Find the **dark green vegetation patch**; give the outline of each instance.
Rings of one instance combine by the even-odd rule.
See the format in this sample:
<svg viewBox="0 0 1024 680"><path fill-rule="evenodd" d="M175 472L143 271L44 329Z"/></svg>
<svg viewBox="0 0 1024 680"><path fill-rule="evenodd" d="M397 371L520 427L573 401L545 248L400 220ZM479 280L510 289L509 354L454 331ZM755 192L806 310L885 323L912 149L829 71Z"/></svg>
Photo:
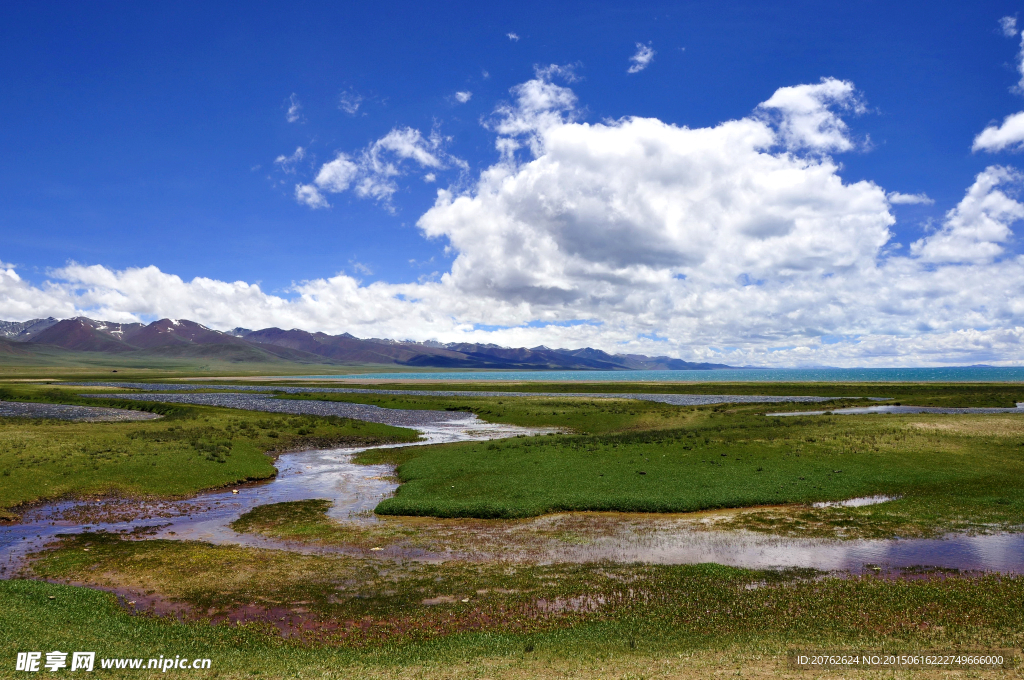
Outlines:
<svg viewBox="0 0 1024 680"><path fill-rule="evenodd" d="M657 428L596 435L562 435L365 452L361 462L395 462L402 485L395 496L376 507L379 514L451 517L514 518L564 511L678 512L842 500L863 496L886 495L901 498L873 509L822 510L837 527L861 528L855 535L924 535L948 530L1017 529L1024 523L1024 415L823 416L775 418L759 415L765 408L757 405L689 409L637 402L628 409L633 421L619 426ZM580 431L600 430L586 422L600 417L600 403L583 403L576 416ZM886 517L878 532L866 529L872 515ZM557 402L547 399L545 408L558 412ZM750 528L772 529L751 521Z"/></svg>

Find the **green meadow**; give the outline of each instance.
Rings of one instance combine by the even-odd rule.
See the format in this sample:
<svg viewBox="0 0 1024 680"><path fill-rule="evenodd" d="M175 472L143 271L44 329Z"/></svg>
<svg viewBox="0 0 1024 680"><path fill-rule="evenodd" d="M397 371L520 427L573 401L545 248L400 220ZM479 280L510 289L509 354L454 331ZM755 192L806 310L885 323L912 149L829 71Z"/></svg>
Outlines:
<svg viewBox="0 0 1024 680"><path fill-rule="evenodd" d="M80 397L66 390L18 386L0 390L0 397L8 400L118 407L155 412L163 417L157 420L122 422L80 422L27 418L0 418L0 517L14 517L12 511L19 505L61 498L106 496L168 498L189 496L205 489L272 478L276 473L272 460L279 452L304 448L363 445L417 440L418 434L406 429L334 417L286 416L217 408Z"/></svg>

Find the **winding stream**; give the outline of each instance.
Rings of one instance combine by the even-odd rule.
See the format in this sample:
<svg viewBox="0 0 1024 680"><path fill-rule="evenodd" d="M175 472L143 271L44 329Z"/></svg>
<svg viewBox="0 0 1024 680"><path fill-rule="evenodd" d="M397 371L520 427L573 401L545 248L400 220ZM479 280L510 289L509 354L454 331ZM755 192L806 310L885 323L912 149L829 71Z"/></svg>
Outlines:
<svg viewBox="0 0 1024 680"><path fill-rule="evenodd" d="M350 458L365 447L282 454L277 461L278 475L271 481L207 493L183 501L134 501L111 499L52 503L27 511L19 524L0 526L0 577L15 575L27 556L62 534L96 531L134 533L152 537L293 550L310 553L343 553L383 559L416 560L498 560L540 562L589 562L605 560L667 564L713 562L747 568L811 567L827 571L860 572L920 567L1024 573L1024 534L952 535L938 539L846 540L780 537L744 531L709 530L707 522L723 512L668 515L609 513L564 513L523 520L448 520L424 518L378 518L371 513L378 502L397 488L391 465L356 465ZM266 394L203 394L117 395L122 398L198 403L275 412L338 415L410 427L424 436L419 445L537 435L543 430L482 422L471 414L433 411L403 411L342 402L277 400ZM329 515L339 521L388 526L427 538L402 540L379 547L330 547L285 542L234 532L228 524L258 505L320 497L334 501Z"/></svg>

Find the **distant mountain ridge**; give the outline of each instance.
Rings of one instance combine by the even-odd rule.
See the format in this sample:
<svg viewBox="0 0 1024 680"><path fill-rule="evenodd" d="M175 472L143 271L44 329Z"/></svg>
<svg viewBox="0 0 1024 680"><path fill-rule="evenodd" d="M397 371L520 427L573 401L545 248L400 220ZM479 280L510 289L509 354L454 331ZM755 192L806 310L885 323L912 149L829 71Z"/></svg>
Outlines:
<svg viewBox="0 0 1024 680"><path fill-rule="evenodd" d="M363 365L392 365L413 367L563 370L709 370L733 368L723 364L695 363L664 356L652 357L637 354L613 355L597 349L510 348L489 344L398 341L386 339L359 339L347 333L336 335L293 329L267 328L255 331L239 327L227 332L218 331L189 320L162 319L148 324L97 321L86 317L59 320L52 318L19 322L0 321L0 338L5 339L0 356L17 354L34 346L56 347L75 352L93 352L142 356L209 358L233 362L289 362L314 364Z"/></svg>
<svg viewBox="0 0 1024 680"><path fill-rule="evenodd" d="M50 317L45 319L34 319L29 321L21 322L0 321L0 337L15 340L26 340L36 334L57 323L57 319Z"/></svg>

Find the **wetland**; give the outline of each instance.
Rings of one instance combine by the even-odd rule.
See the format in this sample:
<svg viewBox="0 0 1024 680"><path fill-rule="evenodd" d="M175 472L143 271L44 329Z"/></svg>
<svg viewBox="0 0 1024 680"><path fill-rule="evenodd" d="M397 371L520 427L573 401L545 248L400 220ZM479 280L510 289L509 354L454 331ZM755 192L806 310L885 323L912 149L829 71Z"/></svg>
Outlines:
<svg viewBox="0 0 1024 680"><path fill-rule="evenodd" d="M220 677L255 677L244 650L259 652L273 677L298 673L350 677L502 677L663 675L694 678L745 658L756 672L774 676L792 644L1020 647L1024 587L1024 408L1024 390L1014 385L760 385L719 385L644 387L627 394L622 385L432 390L406 385L330 389L329 385L131 384L5 386L2 403L25 414L0 419L0 549L6 647L47 646L77 636L114 654L125 646L120 631L152 650L171 641L221 651ZM123 409L149 419L108 422L64 420L14 404ZM869 396L888 406L934 406L952 412L896 411L858 419L835 414L845 408L862 408ZM814 401L825 410L783 417Z"/></svg>

